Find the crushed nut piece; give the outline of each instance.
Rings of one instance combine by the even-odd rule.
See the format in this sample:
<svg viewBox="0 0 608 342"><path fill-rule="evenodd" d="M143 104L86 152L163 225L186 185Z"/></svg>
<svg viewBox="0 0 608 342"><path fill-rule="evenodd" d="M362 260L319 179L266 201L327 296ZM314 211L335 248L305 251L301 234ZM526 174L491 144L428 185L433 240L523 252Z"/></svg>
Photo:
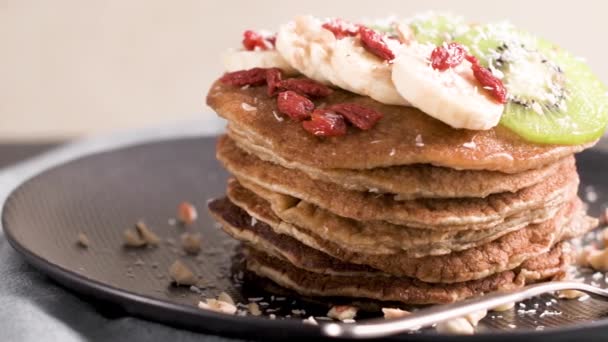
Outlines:
<svg viewBox="0 0 608 342"><path fill-rule="evenodd" d="M439 333L443 333L465 335L474 335L475 330L472 324L464 317L454 319L445 321L437 324L436 329Z"/></svg>
<svg viewBox="0 0 608 342"><path fill-rule="evenodd" d="M466 315L465 317L473 327L476 327L478 325L479 321L483 319L487 314L487 310L481 310L483 311L479 311Z"/></svg>
<svg viewBox="0 0 608 342"><path fill-rule="evenodd" d="M88 248L90 244L90 240L88 238L85 234L81 232L81 233L78 234L77 241L77 245L84 248Z"/></svg>
<svg viewBox="0 0 608 342"><path fill-rule="evenodd" d="M172 280L178 285L188 285L188 286L196 284L197 280L193 272L185 265L181 261L177 260L169 267L169 274Z"/></svg>
<svg viewBox="0 0 608 342"><path fill-rule="evenodd" d="M201 233L189 233L187 232L182 234L180 238L183 250L188 253L193 254L198 254L201 249Z"/></svg>
<svg viewBox="0 0 608 342"><path fill-rule="evenodd" d="M260 316L262 313L260 309L258 304L254 302L252 302L247 305L247 306L249 313L254 316Z"/></svg>
<svg viewBox="0 0 608 342"><path fill-rule="evenodd" d="M222 313L233 315L237 312L237 307L233 304L229 303L216 299L206 299L206 302L199 301L198 306L200 309L209 310Z"/></svg>
<svg viewBox="0 0 608 342"><path fill-rule="evenodd" d="M318 324L318 323L313 316L309 316L307 319L303 319L303 323L306 324L317 326Z"/></svg>
<svg viewBox="0 0 608 342"><path fill-rule="evenodd" d="M382 308L382 310L385 319L390 319L399 318L407 316L411 314L409 311L403 310L396 308Z"/></svg>
<svg viewBox="0 0 608 342"><path fill-rule="evenodd" d="M608 249L602 249L604 250L595 251L590 254L588 258L589 263L594 270L599 271L605 272L608 271Z"/></svg>
<svg viewBox="0 0 608 342"><path fill-rule="evenodd" d="M151 231L143 221L138 221L135 225L134 229L128 229L124 231L125 245L132 247L140 247L148 245L153 246L160 244L160 238L152 231Z"/></svg>
<svg viewBox="0 0 608 342"><path fill-rule="evenodd" d="M585 293L577 290L560 290L562 291L557 291L558 297L558 298L569 299L576 299L582 297L586 295Z"/></svg>
<svg viewBox="0 0 608 342"><path fill-rule="evenodd" d="M604 247L608 247L608 228L604 228L606 229L603 229L601 234L603 245L604 243Z"/></svg>
<svg viewBox="0 0 608 342"><path fill-rule="evenodd" d="M511 309L515 306L515 302L511 302L506 304L500 305L491 309L493 311L498 312L502 312L507 311Z"/></svg>
<svg viewBox="0 0 608 342"><path fill-rule="evenodd" d="M130 229L128 229L124 231L124 235L125 245L131 247L141 247L145 245L146 245L146 241L140 236L136 230Z"/></svg>
<svg viewBox="0 0 608 342"><path fill-rule="evenodd" d="M599 225L602 226L608 225L608 208L605 208L601 216L600 214L599 221Z"/></svg>
<svg viewBox="0 0 608 342"><path fill-rule="evenodd" d="M327 316L334 319L341 320L349 319L353 319L355 318L358 311L358 308L353 306L345 305L337 305L339 306L334 306L328 311Z"/></svg>
<svg viewBox="0 0 608 342"><path fill-rule="evenodd" d="M198 215L196 209L191 203L187 202L182 202L178 207L177 216L178 221L183 224L189 225L196 221Z"/></svg>
<svg viewBox="0 0 608 342"><path fill-rule="evenodd" d="M221 301L234 305L235 305L235 303L231 296L225 292L221 292L217 298L220 302Z"/></svg>
<svg viewBox="0 0 608 342"><path fill-rule="evenodd" d="M597 250L594 246L588 245L581 250L576 254L576 263L578 266L585 267L591 267L589 260L592 254L596 252L597 252Z"/></svg>

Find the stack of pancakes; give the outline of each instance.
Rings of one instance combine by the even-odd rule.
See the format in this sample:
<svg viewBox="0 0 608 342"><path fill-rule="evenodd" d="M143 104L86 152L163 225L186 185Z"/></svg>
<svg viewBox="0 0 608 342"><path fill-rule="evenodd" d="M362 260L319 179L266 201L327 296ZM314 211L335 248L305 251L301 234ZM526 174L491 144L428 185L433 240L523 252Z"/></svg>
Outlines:
<svg viewBox="0 0 608 342"><path fill-rule="evenodd" d="M345 137L319 138L303 130L300 124L278 114L275 100L267 96L265 87L238 88L216 82L208 93L207 102L218 114L228 120L227 135L220 137L217 147L217 157L234 177L228 182L227 197L210 202L209 209L226 232L247 245L247 266L250 271L306 296L343 296L417 304L446 303L494 291L512 289L528 283L562 276L572 256L566 241L595 227L596 221L586 215L577 193L579 180L573 155L587 146L559 146L528 143L500 126L485 132L453 129L414 108L384 105L369 98L338 90L322 101L326 105L348 102L364 105L385 114L376 126L366 132L350 128Z"/></svg>

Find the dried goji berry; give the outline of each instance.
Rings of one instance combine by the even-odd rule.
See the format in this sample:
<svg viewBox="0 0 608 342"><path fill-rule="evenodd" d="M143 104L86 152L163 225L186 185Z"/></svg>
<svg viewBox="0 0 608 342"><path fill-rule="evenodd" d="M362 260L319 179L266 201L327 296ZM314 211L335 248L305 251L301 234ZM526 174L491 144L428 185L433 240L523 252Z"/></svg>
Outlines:
<svg viewBox="0 0 608 342"><path fill-rule="evenodd" d="M280 86L282 78L282 73L280 69L276 68L269 68L266 72L266 80L268 88L267 91L269 96L274 96L277 90Z"/></svg>
<svg viewBox="0 0 608 342"><path fill-rule="evenodd" d="M261 85L266 82L266 68L253 68L248 70L243 70L227 73L219 79L222 83L234 86L243 86L248 85L252 86Z"/></svg>
<svg viewBox="0 0 608 342"><path fill-rule="evenodd" d="M328 137L346 135L346 124L343 117L330 110L323 108L312 111L311 120L302 122L303 128L314 135L319 136Z"/></svg>
<svg viewBox="0 0 608 342"><path fill-rule="evenodd" d="M380 58L389 61L394 59L395 55L385 42L383 35L370 28L360 25L359 30L360 37L362 44L366 50Z"/></svg>
<svg viewBox="0 0 608 342"><path fill-rule="evenodd" d="M373 127L383 116L383 114L373 109L356 104L352 103L344 103L340 104L336 104L327 108L330 110L332 110L341 115L348 121L355 126L363 130L367 130Z"/></svg>
<svg viewBox="0 0 608 342"><path fill-rule="evenodd" d="M339 18L334 18L329 21L323 24L322 27L332 32L336 39L340 39L351 36L356 36L359 30L358 25L351 23Z"/></svg>
<svg viewBox="0 0 608 342"><path fill-rule="evenodd" d="M261 50L268 50L273 48L274 44L271 40L252 30L246 30L243 35L243 40L242 42L245 49L251 51L256 49L254 48L258 48Z"/></svg>
<svg viewBox="0 0 608 342"><path fill-rule="evenodd" d="M281 81L279 87L283 90L291 90L303 95L314 97L324 97L329 95L333 92L332 89L318 82L311 79L305 78L292 78Z"/></svg>
<svg viewBox="0 0 608 342"><path fill-rule="evenodd" d="M290 90L279 93L277 99L277 104L279 112L285 114L294 120L301 121L306 119L310 117L311 113L315 107L314 103L307 98L293 91L288 91Z"/></svg>
<svg viewBox="0 0 608 342"><path fill-rule="evenodd" d="M442 45L438 46L432 51L430 59L433 68L442 71L449 69L447 68L452 68L461 64L467 54L466 50L460 43L453 42L446 45Z"/></svg>
<svg viewBox="0 0 608 342"><path fill-rule="evenodd" d="M482 87L488 91L496 101L503 104L507 102L507 91L503 84L501 80L494 76L490 70L482 66L478 63L474 63L476 64L472 64L472 70L475 77Z"/></svg>

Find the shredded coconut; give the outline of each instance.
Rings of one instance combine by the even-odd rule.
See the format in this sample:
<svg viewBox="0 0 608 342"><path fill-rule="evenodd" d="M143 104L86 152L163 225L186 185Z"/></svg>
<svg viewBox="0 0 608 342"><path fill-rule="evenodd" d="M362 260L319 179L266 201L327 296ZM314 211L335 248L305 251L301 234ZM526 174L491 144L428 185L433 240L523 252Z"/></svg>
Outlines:
<svg viewBox="0 0 608 342"><path fill-rule="evenodd" d="M249 104L243 102L242 104L241 102L241 106L243 110L248 111L256 111L257 109L257 107L249 105Z"/></svg>

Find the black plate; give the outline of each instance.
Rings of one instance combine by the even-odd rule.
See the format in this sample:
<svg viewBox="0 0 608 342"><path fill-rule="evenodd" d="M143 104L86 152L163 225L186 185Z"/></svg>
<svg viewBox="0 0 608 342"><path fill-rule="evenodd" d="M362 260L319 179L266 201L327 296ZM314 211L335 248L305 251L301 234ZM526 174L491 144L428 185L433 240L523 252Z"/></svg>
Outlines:
<svg viewBox="0 0 608 342"><path fill-rule="evenodd" d="M302 324L302 319L310 315L324 316L327 307L290 296L284 299L265 292L257 281L242 283L237 245L217 228L205 210L206 200L223 195L227 176L214 158L214 138L197 138L166 141L141 145L88 156L51 169L26 182L11 194L4 207L2 221L8 240L32 264L68 288L118 305L131 314L185 328L238 336L268 338L302 336L319 336L316 327ZM474 339L508 340L516 336L556 340L586 334L608 332L608 320L603 318L608 312L608 304L592 299L583 302L563 301L547 306L552 297L545 296L526 302L527 310L538 306L539 315L543 310L561 311L559 316L520 315L515 312L491 315L483 321ZM206 297L213 297L226 290L236 301L246 303L250 297L263 297L277 318L228 316L198 309L195 303ZM597 214L605 205L608 182L605 175L608 168L608 154L591 149L578 157L583 184L581 190L598 194L597 200L591 204L591 213ZM199 210L200 219L188 230L201 232L204 238L203 253L196 257L184 255L179 248L179 236L186 228L170 224L169 220L174 217L177 204L185 200L192 202ZM123 231L142 218L164 239L159 248L138 250L123 248ZM166 275L168 266L179 257L201 277L201 293L171 285ZM400 337L409 340L452 340L460 337L439 336L429 331ZM79 232L85 233L91 239L91 246L85 250L75 244ZM306 309L306 314L300 315L292 313L293 309ZM532 330L537 325L547 326L543 331Z"/></svg>

